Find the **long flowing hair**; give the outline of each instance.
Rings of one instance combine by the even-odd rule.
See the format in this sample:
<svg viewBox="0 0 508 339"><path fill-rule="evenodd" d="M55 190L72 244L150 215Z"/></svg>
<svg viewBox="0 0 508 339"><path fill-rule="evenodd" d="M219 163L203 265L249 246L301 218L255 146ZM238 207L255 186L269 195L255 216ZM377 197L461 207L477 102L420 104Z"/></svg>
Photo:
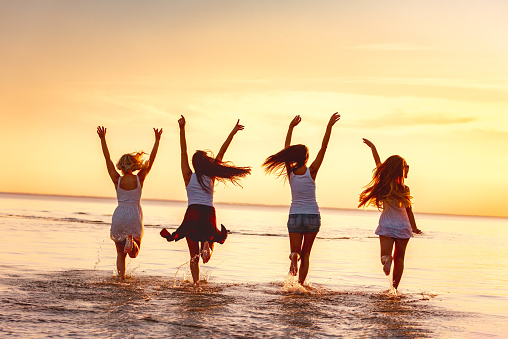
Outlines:
<svg viewBox="0 0 508 339"><path fill-rule="evenodd" d="M267 174L275 173L278 177L285 176L285 179L289 177L290 173L303 166L307 163L308 159L308 149L305 145L297 144L298 145L293 145L286 148L273 155L269 156L264 162L262 166Z"/></svg>
<svg viewBox="0 0 508 339"><path fill-rule="evenodd" d="M198 182L203 189L207 191L213 191L213 188L206 185L203 180L203 176L206 176L212 179L215 179L220 182L225 184L229 182L235 185L242 187L239 180L245 177L252 172L250 167L244 167L234 166L232 163L219 161L215 159L210 151L197 150L192 157L192 162L197 178Z"/></svg>
<svg viewBox="0 0 508 339"><path fill-rule="evenodd" d="M401 205L406 206L410 206L412 198L409 193L409 189L404 184L404 169L407 165L406 161L401 157L397 155L393 155L386 159L385 162L378 166L374 171L373 177L370 183L365 187L364 191L360 194L358 207L373 205L379 209L383 209L383 202L389 200L395 200Z"/></svg>
<svg viewBox="0 0 508 339"><path fill-rule="evenodd" d="M148 166L148 161L143 160L146 153L142 151L138 151L140 152L135 152L122 155L122 156L118 161L116 165L117 169L123 172L123 173L130 172L143 169Z"/></svg>

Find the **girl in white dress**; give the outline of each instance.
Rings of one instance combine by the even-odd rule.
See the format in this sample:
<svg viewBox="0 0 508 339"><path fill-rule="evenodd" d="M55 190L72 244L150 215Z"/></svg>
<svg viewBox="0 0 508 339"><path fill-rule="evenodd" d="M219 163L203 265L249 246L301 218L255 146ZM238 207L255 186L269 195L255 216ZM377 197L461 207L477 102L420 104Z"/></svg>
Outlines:
<svg viewBox="0 0 508 339"><path fill-rule="evenodd" d="M404 267L404 258L407 245L409 240L412 236L413 232L418 234L422 232L417 228L411 206L411 201L410 190L404 183L404 179L407 178L409 167L404 159L397 155L390 156L385 162L381 163L377 150L373 143L366 139L362 139L364 143L371 148L376 165L372 180L360 195L360 202L359 207L373 205L382 211L378 226L375 232L379 237L380 241L381 255L381 263L383 266L383 270L386 275L390 274L392 262L394 263L393 277L392 279L393 287L397 289L403 273Z"/></svg>
<svg viewBox="0 0 508 339"><path fill-rule="evenodd" d="M301 118L298 114L291 122L286 137L284 149L266 159L263 165L265 172L270 173L274 172L288 177L291 189L292 199L287 226L290 240L290 274L295 276L299 273L298 282L303 285L308 275L310 254L313 243L321 226L321 220L315 192L316 188L315 181L318 171L323 161L333 126L340 118L339 113L334 113L329 120L320 150L309 168L307 166L308 156L308 148L304 145L291 145L292 129L300 123ZM300 268L297 264L301 259Z"/></svg>
<svg viewBox="0 0 508 339"><path fill-rule="evenodd" d="M118 276L123 279L125 278L125 261L127 253L132 258L137 257L143 235L143 215L140 203L142 188L144 181L152 166L156 156L162 131L162 129L154 129L155 137L155 142L148 162L143 161L143 152L137 152L123 155L116 165L116 168L122 172L122 177L117 171L111 160L106 141L106 128L99 126L97 132L100 138L103 152L106 162L108 172L114 184L117 193L118 205L114 212L112 219L110 234L111 239L115 242L117 253L117 261L116 261ZM132 172L139 171L136 175Z"/></svg>

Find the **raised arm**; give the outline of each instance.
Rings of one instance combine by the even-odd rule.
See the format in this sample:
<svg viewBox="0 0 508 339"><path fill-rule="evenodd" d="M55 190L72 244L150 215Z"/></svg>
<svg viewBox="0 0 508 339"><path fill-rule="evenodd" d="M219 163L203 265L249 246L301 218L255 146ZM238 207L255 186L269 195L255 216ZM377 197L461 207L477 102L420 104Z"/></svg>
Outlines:
<svg viewBox="0 0 508 339"><path fill-rule="evenodd" d="M362 137L363 142L368 146L370 147L377 167L382 164L381 163L380 158L376 148L374 144L367 139L363 138Z"/></svg>
<svg viewBox="0 0 508 339"><path fill-rule="evenodd" d="M218 153L215 159L219 161L222 161L223 157L231 142L236 133L240 130L244 130L244 126L239 124L239 118L238 120L232 131L230 133L226 140L223 144Z"/></svg>
<svg viewBox="0 0 508 339"><path fill-rule="evenodd" d="M154 161L156 157L162 132L163 132L162 128L160 129L155 129L154 127L155 139L154 145L152 149L147 167L141 170L138 174L138 176L140 179L141 184L143 183L146 177L150 171L153 165Z"/></svg>
<svg viewBox="0 0 508 339"><path fill-rule="evenodd" d="M336 111L331 117L328 123L323 139L321 147L314 161L309 168L310 170L311 177L315 180L318 171L321 165L324 158L329 141L333 125L340 119L340 115Z"/></svg>
<svg viewBox="0 0 508 339"><path fill-rule="evenodd" d="M186 187L189 183L192 175L192 171L189 165L187 150L186 138L185 133L185 127L186 121L182 114L181 117L178 121L180 132L180 137L181 159L181 169L184 181Z"/></svg>
<svg viewBox="0 0 508 339"><path fill-rule="evenodd" d="M286 137L285 141L285 145L284 148L288 148L291 144L291 143L293 128L298 125L301 121L301 119L300 115L296 115L290 123Z"/></svg>
<svg viewBox="0 0 508 339"><path fill-rule="evenodd" d="M119 178L120 178L120 174L117 172L115 167L112 161L111 160L110 155L106 141L106 128L102 126L98 126L97 128L97 132L101 141L101 143L103 154L105 159L108 172L116 188L116 186Z"/></svg>

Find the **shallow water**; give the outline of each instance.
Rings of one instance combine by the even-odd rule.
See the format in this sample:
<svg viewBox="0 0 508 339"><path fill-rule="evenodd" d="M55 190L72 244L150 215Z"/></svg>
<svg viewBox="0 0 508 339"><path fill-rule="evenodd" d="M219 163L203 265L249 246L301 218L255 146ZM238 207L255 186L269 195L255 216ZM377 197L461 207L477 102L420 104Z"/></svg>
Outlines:
<svg viewBox="0 0 508 339"><path fill-rule="evenodd" d="M186 282L177 286L168 277L142 276L120 281L106 272L76 270L56 273L32 274L28 277L12 276L4 280L4 284L12 291L1 299L3 313L1 320L3 333L29 338L48 336L77 337L168 336L217 337L230 336L265 337L388 336L419 337L432 337L437 333L430 323L457 320L461 321L474 316L457 312L447 311L428 302L429 296L414 295L395 298L384 292L373 293L357 291L333 291L318 285L308 288L307 293L291 286L284 288L283 282L261 283L202 283L198 289Z"/></svg>
<svg viewBox="0 0 508 339"><path fill-rule="evenodd" d="M116 249L109 237L109 224L116 202L111 199L48 197L0 194L0 228L6 240L0 250L0 335L10 334L23 338L56 337L211 337L377 337L381 336L414 337L503 337L508 335L508 286L507 219L428 215L417 215L418 226L426 233L411 240L406 255L406 266L399 291L402 296L394 297L379 264L379 243L373 232L379 214L374 212L339 210L322 210L323 227L313 249L307 285L304 289L287 277L289 248L285 225L288 208L249 206L217 205L218 223L223 222L232 231L224 245L217 245L209 264L201 266L201 285L195 289L190 282L186 242L168 243L157 234L161 228L176 228L185 212L185 204L178 202L144 201L145 233L139 257L128 261L127 272L131 277L123 282L114 277Z"/></svg>

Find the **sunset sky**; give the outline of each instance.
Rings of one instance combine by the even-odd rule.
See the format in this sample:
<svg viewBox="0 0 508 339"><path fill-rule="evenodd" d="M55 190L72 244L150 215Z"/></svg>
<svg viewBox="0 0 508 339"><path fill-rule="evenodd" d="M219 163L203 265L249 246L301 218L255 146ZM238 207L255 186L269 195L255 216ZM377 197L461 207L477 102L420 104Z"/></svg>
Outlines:
<svg viewBox="0 0 508 339"><path fill-rule="evenodd" d="M164 128L157 160L145 184L143 198L186 200L179 162L178 118L182 114L187 118L187 139L190 155L196 149L209 149L216 153L238 118L246 128L237 134L224 158L242 166L252 166L252 175L242 183L244 188L218 186L214 201L286 205L290 203L289 185L263 173L260 165L267 156L282 149L289 122L298 113L303 121L295 129L292 142L308 144L312 161L319 148L329 116L338 111L342 117L333 130L325 159L317 178L317 196L320 207L356 208L360 191L371 179L374 162L362 136L375 143L383 160L394 153L403 156L411 166L407 183L414 197L414 212L508 216L504 195L508 190L508 2L504 0L448 0L266 1L262 0L172 1L92 0L82 1L0 1L0 117L0 141L4 156L0 191L91 196L116 196L102 154L96 128L100 124L108 128L107 138L114 163L124 153L140 150L150 152L154 139L152 127Z"/></svg>

